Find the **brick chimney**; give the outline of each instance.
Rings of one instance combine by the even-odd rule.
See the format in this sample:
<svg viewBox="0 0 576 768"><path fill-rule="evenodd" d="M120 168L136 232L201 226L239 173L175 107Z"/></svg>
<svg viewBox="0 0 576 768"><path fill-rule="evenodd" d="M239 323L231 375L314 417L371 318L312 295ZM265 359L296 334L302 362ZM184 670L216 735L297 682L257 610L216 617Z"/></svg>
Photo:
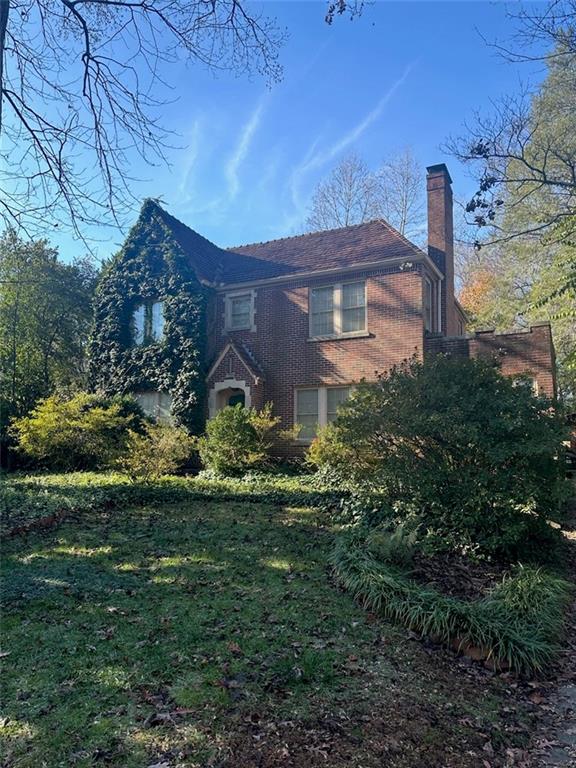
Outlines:
<svg viewBox="0 0 576 768"><path fill-rule="evenodd" d="M452 180L444 163L427 167L428 246L428 254L444 275L441 288L441 311L442 333L449 336L458 335L458 330L456 318L454 290L454 252Z"/></svg>

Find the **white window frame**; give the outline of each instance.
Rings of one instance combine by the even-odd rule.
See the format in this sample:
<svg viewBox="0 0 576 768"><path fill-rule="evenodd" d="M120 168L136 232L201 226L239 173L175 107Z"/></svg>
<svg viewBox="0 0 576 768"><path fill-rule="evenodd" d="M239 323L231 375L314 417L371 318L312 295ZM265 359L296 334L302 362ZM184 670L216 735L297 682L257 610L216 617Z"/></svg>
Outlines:
<svg viewBox="0 0 576 768"><path fill-rule="evenodd" d="M435 297L434 284L431 278L424 274L423 279L422 304L422 310L424 329L430 333L435 333ZM430 323L430 327L427 327L426 304L426 295L428 285L429 286L430 304L430 313L429 317Z"/></svg>
<svg viewBox="0 0 576 768"><path fill-rule="evenodd" d="M157 343L161 343L164 337L166 321L164 311L164 300L160 299L148 299L142 301L134 307L132 314L131 327L133 344L136 346L145 346ZM154 307L160 306L161 327L157 336L154 333ZM137 327L135 319L136 313L142 310L143 318L142 333L140 338L137 333Z"/></svg>
<svg viewBox="0 0 576 768"><path fill-rule="evenodd" d="M246 290L225 294L224 300L225 304L225 317L224 330L228 332L231 331L240 331L244 330L255 331L255 290ZM250 301L250 306L249 321L246 325L240 326L232 326L232 300L237 299L244 296L248 297Z"/></svg>
<svg viewBox="0 0 576 768"><path fill-rule="evenodd" d="M521 374L517 374L512 376L513 387L520 386L525 386L530 387L535 397L539 396L539 385L538 380L536 376L530 373L525 373Z"/></svg>
<svg viewBox="0 0 576 768"><path fill-rule="evenodd" d="M349 383L338 384L319 386L309 386L295 387L294 392L294 425L298 425L298 392L303 391L318 390L318 428L325 427L328 423L328 397L327 393L329 389L337 389L348 388L350 396L354 390L354 385ZM302 437L295 438L297 442L305 444L310 444L314 438Z"/></svg>
<svg viewBox="0 0 576 768"><path fill-rule="evenodd" d="M318 340L361 337L369 335L368 330L367 291L367 282L364 278L359 280L353 280L325 285L311 286L308 289L308 307L309 329L308 336L310 340ZM360 330L346 332L342 331L342 325L343 311L342 300L343 286L357 283L363 283L364 287L364 328ZM313 335L312 291L327 288L332 288L333 292L333 308L334 330L333 334L319 335Z"/></svg>

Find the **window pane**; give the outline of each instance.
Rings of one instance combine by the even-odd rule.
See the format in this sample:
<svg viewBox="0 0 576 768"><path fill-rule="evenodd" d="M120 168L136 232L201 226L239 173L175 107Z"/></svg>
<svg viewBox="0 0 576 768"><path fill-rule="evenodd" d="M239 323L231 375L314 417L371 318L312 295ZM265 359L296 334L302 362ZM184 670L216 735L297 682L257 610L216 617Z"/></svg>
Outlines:
<svg viewBox="0 0 576 768"><path fill-rule="evenodd" d="M334 332L334 313L333 309L334 299L334 291L333 287L321 288L310 290L310 310L311 318L310 331L312 337L327 335L332 335Z"/></svg>
<svg viewBox="0 0 576 768"><path fill-rule="evenodd" d="M318 389L297 390L296 418L296 422L302 426L299 436L302 439L311 439L316 436L318 420Z"/></svg>
<svg viewBox="0 0 576 768"><path fill-rule="evenodd" d="M296 422L302 427L298 435L298 439L308 440L312 440L317 434L318 421L316 417L308 416L301 416Z"/></svg>
<svg viewBox="0 0 576 768"><path fill-rule="evenodd" d="M158 395L158 401L157 420L163 423L171 423L172 421L171 411L172 403L172 399L170 395L166 393L160 392Z"/></svg>
<svg viewBox="0 0 576 768"><path fill-rule="evenodd" d="M356 282L358 283L344 284L342 287L342 332L346 333L365 330L366 326L365 297L365 282Z"/></svg>
<svg viewBox="0 0 576 768"><path fill-rule="evenodd" d="M251 295L247 295L230 298L230 323L232 328L249 328L251 324L251 305L252 299Z"/></svg>
<svg viewBox="0 0 576 768"><path fill-rule="evenodd" d="M359 283L344 284L342 287L342 303L343 309L361 307L365 306L365 282L357 282Z"/></svg>
<svg viewBox="0 0 576 768"><path fill-rule="evenodd" d="M365 307L360 307L358 308L354 308L344 309L342 313L342 332L346 333L365 330L366 326L365 313Z"/></svg>
<svg viewBox="0 0 576 768"><path fill-rule="evenodd" d="M151 338L154 340L159 340L162 338L164 329L164 323L163 302L156 302L152 304Z"/></svg>
<svg viewBox="0 0 576 768"><path fill-rule="evenodd" d="M134 310L132 319L133 331L133 336L135 344L140 345L144 343L145 333L145 305L140 305Z"/></svg>
<svg viewBox="0 0 576 768"><path fill-rule="evenodd" d="M153 418L157 418L158 400L158 393L154 391L144 392L134 393L134 397L142 409L145 415Z"/></svg>
<svg viewBox="0 0 576 768"><path fill-rule="evenodd" d="M332 286L313 289L310 294L311 302L311 309L312 313L330 311L333 309L333 296L334 290Z"/></svg>
<svg viewBox="0 0 576 768"><path fill-rule="evenodd" d="M328 335L334 334L334 323L333 312L324 312L312 315L311 332L312 337Z"/></svg>
<svg viewBox="0 0 576 768"><path fill-rule="evenodd" d="M336 418L338 406L347 400L350 394L350 387L338 387L336 388L327 388L327 421L332 421Z"/></svg>

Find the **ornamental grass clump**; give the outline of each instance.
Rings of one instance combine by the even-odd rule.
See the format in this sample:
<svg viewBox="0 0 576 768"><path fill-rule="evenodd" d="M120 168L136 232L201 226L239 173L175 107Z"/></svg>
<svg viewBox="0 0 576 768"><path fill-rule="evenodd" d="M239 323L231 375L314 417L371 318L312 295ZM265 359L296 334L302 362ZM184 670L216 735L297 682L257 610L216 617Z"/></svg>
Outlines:
<svg viewBox="0 0 576 768"><path fill-rule="evenodd" d="M337 579L364 607L415 632L469 653L473 658L490 660L495 666L509 668L519 673L531 674L541 672L551 663L557 653L563 630L563 615L571 596L571 587L566 581L539 568L519 567L486 597L469 602L444 595L409 578L408 574L395 566L377 559L370 551L364 536L356 531L340 537L332 556L332 563Z"/></svg>

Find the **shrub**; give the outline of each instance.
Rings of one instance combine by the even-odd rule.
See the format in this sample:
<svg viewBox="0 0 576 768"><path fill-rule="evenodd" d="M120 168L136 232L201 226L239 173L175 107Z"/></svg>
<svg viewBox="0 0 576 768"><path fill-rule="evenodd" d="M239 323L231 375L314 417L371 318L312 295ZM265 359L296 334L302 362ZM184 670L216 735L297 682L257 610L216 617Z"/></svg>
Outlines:
<svg viewBox="0 0 576 768"><path fill-rule="evenodd" d="M360 385L340 410L336 421L317 438L310 450L310 460L350 485L368 494L384 494L400 508L404 505L418 508L422 526L439 547L461 547L512 558L527 553L531 542L538 548L555 537L547 521L558 514L564 487L562 461L558 461L564 432L563 424L546 399L535 397L527 387L516 386L489 361L437 357L424 364L411 360L381 377L378 383Z"/></svg>
<svg viewBox="0 0 576 768"><path fill-rule="evenodd" d="M68 471L86 468L90 469L101 468L111 465L122 451L130 428L140 428L143 419L142 412L131 398L114 398L108 399L86 393L80 393L68 399L54 395L40 401L28 416L13 420L10 431L17 441L19 451L43 467Z"/></svg>
<svg viewBox="0 0 576 768"><path fill-rule="evenodd" d="M222 408L207 424L206 433L198 441L198 448L202 462L205 467L221 475L238 475L250 468L261 467L267 463L269 458L269 450L272 444L274 434L280 419L272 416L272 405L268 402L261 411L250 408L246 408L239 404L235 406Z"/></svg>
<svg viewBox="0 0 576 768"><path fill-rule="evenodd" d="M146 483L155 482L164 475L173 474L190 459L195 447L195 439L183 428L159 424L145 424L142 434L131 430L128 436L125 452L117 461L118 468L129 477L132 482L139 482Z"/></svg>

